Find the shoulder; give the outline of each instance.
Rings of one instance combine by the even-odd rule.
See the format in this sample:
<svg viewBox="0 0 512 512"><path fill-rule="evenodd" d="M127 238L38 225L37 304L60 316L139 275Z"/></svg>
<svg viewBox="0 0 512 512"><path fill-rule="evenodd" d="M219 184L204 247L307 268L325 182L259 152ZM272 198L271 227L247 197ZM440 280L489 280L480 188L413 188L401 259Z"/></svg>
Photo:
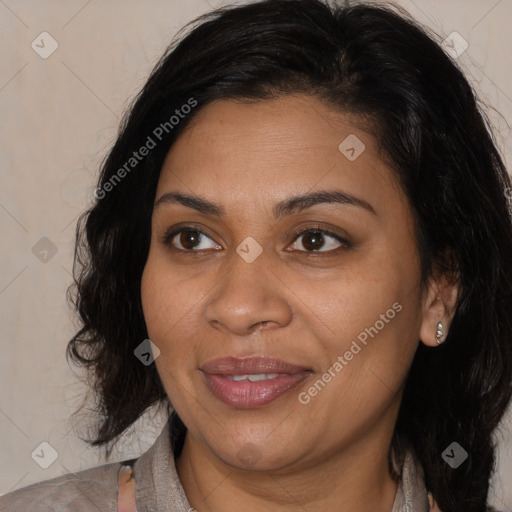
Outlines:
<svg viewBox="0 0 512 512"><path fill-rule="evenodd" d="M36 483L9 493L0 497L0 512L65 512L79 510L83 512L99 512L115 512L117 508L117 477L120 466L120 462L103 465L74 473L67 474L48 480Z"/></svg>

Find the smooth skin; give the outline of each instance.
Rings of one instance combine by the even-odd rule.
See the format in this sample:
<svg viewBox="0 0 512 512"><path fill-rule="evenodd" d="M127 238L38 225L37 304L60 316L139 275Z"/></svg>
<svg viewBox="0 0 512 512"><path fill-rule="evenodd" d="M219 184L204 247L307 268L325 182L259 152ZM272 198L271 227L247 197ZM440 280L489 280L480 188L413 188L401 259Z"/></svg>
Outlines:
<svg viewBox="0 0 512 512"><path fill-rule="evenodd" d="M255 103L218 100L204 107L182 133L167 155L157 187L156 202L167 192L199 197L217 205L220 216L172 201L160 201L153 211L151 245L142 280L142 300L149 336L162 352L155 362L169 399L189 430L176 469L191 505L199 512L282 511L390 512L398 487L389 474L387 460L406 376L419 342L436 347L436 324L442 320L447 334L458 295L458 285L441 276L431 279L426 289L420 289L420 267L411 209L376 141L357 119L327 106L323 101L307 95L291 95ZM208 390L200 366L211 359L228 356L244 357L263 354L312 369L312 374L300 387L263 406L246 410L225 404ZM364 329L371 327L397 302L403 307L307 405L297 399L332 366ZM274 216L274 205L293 197L335 189L368 204L371 208L358 204L320 203ZM352 162L337 147L352 133L365 144L365 150ZM264 250L251 264L244 260L235 249L249 236ZM185 230L164 241L164 235L172 228ZM317 234L296 234L309 227Z"/></svg>

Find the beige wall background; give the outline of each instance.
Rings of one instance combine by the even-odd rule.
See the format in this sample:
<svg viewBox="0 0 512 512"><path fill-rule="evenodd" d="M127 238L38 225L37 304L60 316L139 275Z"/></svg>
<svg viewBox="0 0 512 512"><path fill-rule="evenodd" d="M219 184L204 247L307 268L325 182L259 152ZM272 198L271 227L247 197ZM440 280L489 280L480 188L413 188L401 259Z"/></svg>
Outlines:
<svg viewBox="0 0 512 512"><path fill-rule="evenodd" d="M81 418L71 418L86 389L65 361L64 350L74 330L74 319L64 296L70 282L75 225L78 215L90 203L98 166L115 138L121 114L143 84L153 66L179 28L198 15L229 2L218 0L50 0L0 0L0 31L3 43L0 59L0 152L1 156L0 219L1 244L0 267L0 328L2 337L0 367L0 494L43 480L103 463L100 453L79 440L72 426ZM399 4L439 34L440 41L456 31L469 45L457 59L485 102L497 109L488 111L510 170L512 162L512 144L508 124L512 119L511 21L512 0L399 0ZM499 467L493 481L492 502L502 510L512 511L512 417L509 413L499 433ZM125 437L111 460L136 457L149 447L165 421L158 415L144 418ZM42 466L52 461L52 455L58 456L46 470ZM46 58L42 58L56 45L56 50ZM43 447L44 457L36 459ZM42 443L49 443L55 452Z"/></svg>

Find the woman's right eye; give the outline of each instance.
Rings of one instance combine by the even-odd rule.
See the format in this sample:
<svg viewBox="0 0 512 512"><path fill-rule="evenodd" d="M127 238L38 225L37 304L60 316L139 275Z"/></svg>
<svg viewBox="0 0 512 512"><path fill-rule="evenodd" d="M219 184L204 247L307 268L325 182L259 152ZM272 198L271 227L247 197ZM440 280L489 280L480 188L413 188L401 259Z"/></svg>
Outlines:
<svg viewBox="0 0 512 512"><path fill-rule="evenodd" d="M166 245L170 244L175 248L182 251L192 252L196 252L211 249L221 249L221 247L217 244L203 232L195 228L182 228L169 233L165 234L162 241ZM203 237L213 243L210 246L202 240Z"/></svg>

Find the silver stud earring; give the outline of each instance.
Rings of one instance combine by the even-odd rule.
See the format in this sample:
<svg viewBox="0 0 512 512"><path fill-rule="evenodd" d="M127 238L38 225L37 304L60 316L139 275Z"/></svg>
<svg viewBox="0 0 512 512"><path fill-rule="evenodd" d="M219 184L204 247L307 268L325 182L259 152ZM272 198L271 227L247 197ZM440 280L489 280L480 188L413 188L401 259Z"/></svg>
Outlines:
<svg viewBox="0 0 512 512"><path fill-rule="evenodd" d="M438 344L440 344L444 341L443 339L443 335L444 327L442 322L440 322L437 324L437 328L435 337Z"/></svg>

